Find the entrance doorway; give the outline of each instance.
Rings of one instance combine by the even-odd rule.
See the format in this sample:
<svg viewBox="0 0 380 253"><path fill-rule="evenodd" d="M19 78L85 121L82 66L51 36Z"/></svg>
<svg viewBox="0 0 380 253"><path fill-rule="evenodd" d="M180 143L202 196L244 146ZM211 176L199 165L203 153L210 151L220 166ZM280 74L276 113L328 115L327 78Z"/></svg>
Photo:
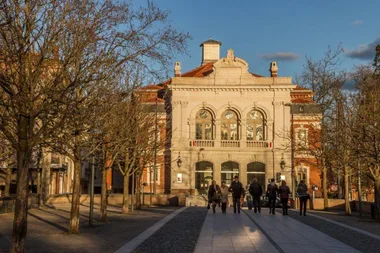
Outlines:
<svg viewBox="0 0 380 253"><path fill-rule="evenodd" d="M213 165L211 162L205 161L201 161L203 162L197 162L196 164L195 177L195 188L198 192L199 195L207 195L209 185L211 185L213 178Z"/></svg>
<svg viewBox="0 0 380 253"><path fill-rule="evenodd" d="M263 190L264 193L265 191L266 184L265 179L265 164L260 162L252 162L247 165L247 177L248 183L252 183L250 182L254 179L252 178L256 178L258 183L262 186Z"/></svg>
<svg viewBox="0 0 380 253"><path fill-rule="evenodd" d="M228 162L222 163L221 170L221 181L225 181L227 186L230 186L235 176L239 176L239 164L235 162L230 161Z"/></svg>

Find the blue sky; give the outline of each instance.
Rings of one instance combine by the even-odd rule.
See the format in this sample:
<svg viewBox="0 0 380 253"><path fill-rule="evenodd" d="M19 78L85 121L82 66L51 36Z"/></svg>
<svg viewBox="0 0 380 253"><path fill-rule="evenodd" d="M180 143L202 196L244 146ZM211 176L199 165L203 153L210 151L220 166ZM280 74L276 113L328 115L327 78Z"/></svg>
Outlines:
<svg viewBox="0 0 380 253"><path fill-rule="evenodd" d="M251 72L266 76L269 75L269 62L274 60L278 62L280 76L294 76L302 71L306 55L316 60L322 58L329 45L334 48L341 42L345 51L341 58L343 61L341 67L350 70L356 65L371 63L374 55L371 48L380 43L380 0L355 1L351 0L320 0L316 1L302 0L273 0L269 1L249 0L153 0L158 6L171 12L169 18L177 29L184 32L189 32L192 37L188 44L189 55L177 55L174 60L182 63L182 73L201 65L201 52L200 43L210 38L222 42L221 57L225 56L229 48L234 49L236 56L244 59L249 63Z"/></svg>

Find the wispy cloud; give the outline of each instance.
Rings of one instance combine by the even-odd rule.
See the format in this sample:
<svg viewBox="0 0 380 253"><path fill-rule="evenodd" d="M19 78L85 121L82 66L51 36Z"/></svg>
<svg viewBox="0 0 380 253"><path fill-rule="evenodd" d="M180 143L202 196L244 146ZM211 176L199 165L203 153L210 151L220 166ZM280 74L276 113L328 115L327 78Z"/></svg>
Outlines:
<svg viewBox="0 0 380 253"><path fill-rule="evenodd" d="M374 41L367 44L361 45L356 49L352 50L344 50L346 51L346 55L350 58L364 60L372 60L374 57L376 52L375 50L376 46L380 44L380 37L379 37L374 40Z"/></svg>
<svg viewBox="0 0 380 253"><path fill-rule="evenodd" d="M261 55L260 54L259 58L267 60L276 60L289 61L293 61L299 59L299 55L295 53L291 52L278 52L276 53L272 53Z"/></svg>
<svg viewBox="0 0 380 253"><path fill-rule="evenodd" d="M360 25L364 24L364 21L362 20L356 20L351 24L354 25Z"/></svg>

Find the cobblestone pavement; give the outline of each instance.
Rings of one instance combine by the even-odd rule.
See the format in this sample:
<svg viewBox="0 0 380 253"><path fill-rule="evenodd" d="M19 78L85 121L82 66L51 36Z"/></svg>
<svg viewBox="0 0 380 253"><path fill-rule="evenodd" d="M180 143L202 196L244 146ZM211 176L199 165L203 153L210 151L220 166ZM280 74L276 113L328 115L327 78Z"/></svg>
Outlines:
<svg viewBox="0 0 380 253"><path fill-rule="evenodd" d="M344 211L336 210L338 211L322 211L310 210L309 213L329 219L333 220L342 224L350 226L361 229L374 234L380 236L380 224L375 222L374 223L371 219L369 214L365 215L364 214L361 218L358 212L352 212L351 216L346 216Z"/></svg>
<svg viewBox="0 0 380 253"><path fill-rule="evenodd" d="M96 206L94 214L95 220L94 227L88 227L88 219L89 207L86 205L80 205L80 234L76 235L68 234L67 230L69 223L70 205L56 205L55 208L31 209L28 216L28 232L25 244L25 252L36 252L41 253L46 252L71 252L75 253L80 252L113 252L130 240L178 208L166 207L148 208L125 215L120 214L121 208L110 206L108 214L108 223L103 223L99 222L100 217L99 206ZM12 231L13 214L4 214L0 216L0 252L8 252L9 250Z"/></svg>
<svg viewBox="0 0 380 253"><path fill-rule="evenodd" d="M135 253L143 253L147 252L152 253L189 253L193 252L195 247L207 213L207 209L203 207L189 207L177 215L162 227L133 251Z"/></svg>
<svg viewBox="0 0 380 253"><path fill-rule="evenodd" d="M290 217L320 231L321 232L346 244L362 252L375 253L380 252L380 240L374 238L359 232L330 222L310 215L305 216L299 216L298 211L293 211L293 210L289 212L289 217ZM378 226L378 224L374 224L374 226ZM368 231L373 233L374 231Z"/></svg>

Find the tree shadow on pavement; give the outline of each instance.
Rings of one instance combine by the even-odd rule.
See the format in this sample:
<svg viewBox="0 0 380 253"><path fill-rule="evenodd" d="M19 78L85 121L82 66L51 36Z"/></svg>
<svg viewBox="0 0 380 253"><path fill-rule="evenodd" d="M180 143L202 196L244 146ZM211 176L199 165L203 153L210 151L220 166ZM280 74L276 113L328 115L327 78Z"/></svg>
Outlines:
<svg viewBox="0 0 380 253"><path fill-rule="evenodd" d="M64 227L55 223L40 217L36 215L29 212L28 211L28 215L30 215L30 216L35 218L36 219L46 223L64 232L68 232L67 228Z"/></svg>

